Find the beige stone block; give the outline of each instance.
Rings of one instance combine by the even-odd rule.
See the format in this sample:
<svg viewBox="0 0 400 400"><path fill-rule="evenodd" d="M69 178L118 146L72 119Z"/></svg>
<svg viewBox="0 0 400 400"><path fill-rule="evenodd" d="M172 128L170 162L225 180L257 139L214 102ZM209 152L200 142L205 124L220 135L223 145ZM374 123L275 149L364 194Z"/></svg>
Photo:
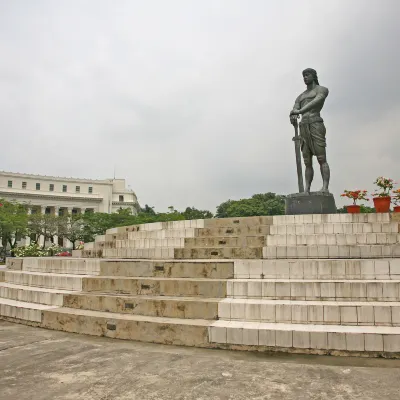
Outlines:
<svg viewBox="0 0 400 400"><path fill-rule="evenodd" d="M306 285L302 282L291 282L290 285L290 296L291 300L306 300Z"/></svg>
<svg viewBox="0 0 400 400"><path fill-rule="evenodd" d="M387 352L400 352L400 335L396 334L390 334L386 335L383 335L383 341L384 351Z"/></svg>
<svg viewBox="0 0 400 400"><path fill-rule="evenodd" d="M375 274L375 261L373 260L362 260L360 264L360 279L368 279L366 280L372 279L376 279Z"/></svg>
<svg viewBox="0 0 400 400"><path fill-rule="evenodd" d="M383 336L380 334L366 334L364 335L365 343L365 351L382 351L384 350L383 345Z"/></svg>
<svg viewBox="0 0 400 400"><path fill-rule="evenodd" d="M321 296L320 285L320 283L310 282L306 282L305 284L306 296L306 300L319 300Z"/></svg>
<svg viewBox="0 0 400 400"><path fill-rule="evenodd" d="M357 317L358 325L369 325L371 326L375 324L374 315L374 307L367 304L364 306L357 306Z"/></svg>
<svg viewBox="0 0 400 400"><path fill-rule="evenodd" d="M233 284L233 292L235 297L240 298L246 298L248 295L248 282L244 281L242 282L234 281Z"/></svg>
<svg viewBox="0 0 400 400"><path fill-rule="evenodd" d="M275 299L276 297L276 283L272 281L268 281L266 282L262 282L262 297L264 298Z"/></svg>
<svg viewBox="0 0 400 400"><path fill-rule="evenodd" d="M365 349L364 338L364 334L360 333L346 333L346 350L349 351L364 351Z"/></svg>
<svg viewBox="0 0 400 400"><path fill-rule="evenodd" d="M271 330L263 327L263 324L260 324L259 333L259 344L260 346L264 346L275 347L276 343L276 332L275 330Z"/></svg>
<svg viewBox="0 0 400 400"><path fill-rule="evenodd" d="M315 349L328 349L328 333L326 332L315 332L311 331L310 334L310 348Z"/></svg>
<svg viewBox="0 0 400 400"><path fill-rule="evenodd" d="M225 319L230 320L231 318L231 303L224 300L218 303L218 318L221 319Z"/></svg>
<svg viewBox="0 0 400 400"><path fill-rule="evenodd" d="M315 324L319 324L323 323L324 319L324 310L322 304L321 306L317 305L308 305L308 321L311 323Z"/></svg>
<svg viewBox="0 0 400 400"><path fill-rule="evenodd" d="M320 283L321 291L321 299L328 300L334 300L336 296L336 287L335 283L331 282L322 282Z"/></svg>
<svg viewBox="0 0 400 400"><path fill-rule="evenodd" d="M307 305L300 305L294 304L290 307L292 307L292 323L303 324L307 324L308 322L308 309Z"/></svg>
<svg viewBox="0 0 400 400"><path fill-rule="evenodd" d="M324 323L327 324L335 325L336 324L340 324L341 319L340 316L340 307L338 306L325 306L323 307L324 317Z"/></svg>
<svg viewBox="0 0 400 400"><path fill-rule="evenodd" d="M303 262L301 261L296 261L294 262L290 262L288 263L289 267L289 275L290 279L303 279L304 277L304 273ZM288 279L288 277L285 278Z"/></svg>
<svg viewBox="0 0 400 400"><path fill-rule="evenodd" d="M242 323L240 327L237 325L232 325L235 321L231 321L227 327L227 343L230 344L243 344L243 325Z"/></svg>
<svg viewBox="0 0 400 400"><path fill-rule="evenodd" d="M260 306L260 317L261 321L266 322L276 322L276 308L275 304L269 304L261 303Z"/></svg>
<svg viewBox="0 0 400 400"><path fill-rule="evenodd" d="M344 333L328 332L328 347L329 349L338 350L346 350L346 334Z"/></svg>
<svg viewBox="0 0 400 400"><path fill-rule="evenodd" d="M370 302L371 301L380 301L382 300L383 292L383 288L382 283L378 282L370 282L368 283L367 284L367 296Z"/></svg>
<svg viewBox="0 0 400 400"><path fill-rule="evenodd" d="M276 322L283 323L290 323L292 320L292 310L291 305L287 304L277 304L276 307Z"/></svg>
<svg viewBox="0 0 400 400"><path fill-rule="evenodd" d="M260 321L261 317L261 308L259 303L254 303L246 302L245 307L245 320L248 321Z"/></svg>
<svg viewBox="0 0 400 400"><path fill-rule="evenodd" d="M247 292L248 297L255 298L261 298L262 296L262 282L260 281L249 281L248 284L248 294Z"/></svg>
<svg viewBox="0 0 400 400"><path fill-rule="evenodd" d="M389 326L392 324L391 307L387 306L374 306L374 313L375 325L378 325Z"/></svg>
<svg viewBox="0 0 400 400"><path fill-rule="evenodd" d="M400 307L398 306L392 306L391 308L392 318L392 322L393 326L400 326Z"/></svg>
<svg viewBox="0 0 400 400"><path fill-rule="evenodd" d="M276 297L280 299L290 299L291 291L291 283L289 282L276 282Z"/></svg>
<svg viewBox="0 0 400 400"><path fill-rule="evenodd" d="M259 324L246 324L246 326L243 330L243 344L246 345L250 345L257 346L259 343L259 330L258 328Z"/></svg>
<svg viewBox="0 0 400 400"><path fill-rule="evenodd" d="M281 347L288 348L293 347L293 332L291 331L287 331L279 330L277 331L276 332L276 339L275 337L277 347Z"/></svg>
<svg viewBox="0 0 400 400"><path fill-rule="evenodd" d="M399 293L399 283L395 282L385 282L383 283L382 284L382 294L385 301L398 301L400 300Z"/></svg>
<svg viewBox="0 0 400 400"><path fill-rule="evenodd" d="M350 306L345 305L347 306L340 306L341 319L341 323L347 325L357 325L358 321L357 314L357 308L358 307L349 305Z"/></svg>
<svg viewBox="0 0 400 400"><path fill-rule="evenodd" d="M279 279L289 279L290 275L290 268L288 263L287 260L277 260L276 267L276 278Z"/></svg>
<svg viewBox="0 0 400 400"><path fill-rule="evenodd" d="M346 261L342 260L332 260L331 263L332 263L331 267L332 275L332 279L345 279L346 275Z"/></svg>
<svg viewBox="0 0 400 400"><path fill-rule="evenodd" d="M209 332L209 334L210 342L215 343L227 343L227 328L225 327L212 326L208 328Z"/></svg>
<svg viewBox="0 0 400 400"><path fill-rule="evenodd" d="M374 265L375 263L375 278L378 279L389 279L389 261L387 260L375 260Z"/></svg>
<svg viewBox="0 0 400 400"><path fill-rule="evenodd" d="M310 348L310 332L294 331L293 332L293 347L296 348Z"/></svg>

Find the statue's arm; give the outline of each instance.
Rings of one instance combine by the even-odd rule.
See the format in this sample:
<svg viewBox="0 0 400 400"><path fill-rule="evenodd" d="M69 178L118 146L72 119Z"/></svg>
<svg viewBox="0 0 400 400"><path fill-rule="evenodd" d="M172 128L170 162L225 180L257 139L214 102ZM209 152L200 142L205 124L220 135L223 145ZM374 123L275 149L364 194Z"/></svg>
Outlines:
<svg viewBox="0 0 400 400"><path fill-rule="evenodd" d="M316 106L319 105L324 102L329 93L328 89L324 87L320 87L315 98L303 107L298 110L299 114L302 114L312 109Z"/></svg>
<svg viewBox="0 0 400 400"><path fill-rule="evenodd" d="M293 111L297 111L300 110L301 107L300 102L300 97L302 96L298 96L295 101L295 103L293 107Z"/></svg>

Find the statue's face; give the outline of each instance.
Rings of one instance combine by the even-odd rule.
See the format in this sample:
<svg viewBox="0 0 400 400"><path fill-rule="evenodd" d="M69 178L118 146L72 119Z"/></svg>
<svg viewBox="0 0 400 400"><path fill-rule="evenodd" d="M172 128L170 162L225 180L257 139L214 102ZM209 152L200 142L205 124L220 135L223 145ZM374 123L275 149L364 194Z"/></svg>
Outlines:
<svg viewBox="0 0 400 400"><path fill-rule="evenodd" d="M314 79L313 75L309 72L305 72L303 76L304 82L307 85L313 83Z"/></svg>

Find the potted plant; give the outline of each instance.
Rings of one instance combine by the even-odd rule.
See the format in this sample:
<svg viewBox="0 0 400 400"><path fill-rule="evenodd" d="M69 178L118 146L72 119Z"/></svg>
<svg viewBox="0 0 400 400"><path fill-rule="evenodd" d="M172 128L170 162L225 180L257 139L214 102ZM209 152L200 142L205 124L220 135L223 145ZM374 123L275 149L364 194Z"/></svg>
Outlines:
<svg viewBox="0 0 400 400"><path fill-rule="evenodd" d="M394 186L394 182L393 179L381 177L378 177L374 183L378 186L379 190L375 191L373 199L376 212L378 213L389 212L391 200L390 193Z"/></svg>
<svg viewBox="0 0 400 400"><path fill-rule="evenodd" d="M400 213L400 189L398 189L393 191L394 197L393 195L392 199L395 205L394 208L394 212L399 213Z"/></svg>
<svg viewBox="0 0 400 400"><path fill-rule="evenodd" d="M360 213L360 205L356 204L358 200L364 200L368 201L367 197L366 199L367 191L365 190L355 190L351 191L345 190L343 194L341 194L341 197L345 197L349 198L353 200L353 205L346 206L347 212L350 213Z"/></svg>

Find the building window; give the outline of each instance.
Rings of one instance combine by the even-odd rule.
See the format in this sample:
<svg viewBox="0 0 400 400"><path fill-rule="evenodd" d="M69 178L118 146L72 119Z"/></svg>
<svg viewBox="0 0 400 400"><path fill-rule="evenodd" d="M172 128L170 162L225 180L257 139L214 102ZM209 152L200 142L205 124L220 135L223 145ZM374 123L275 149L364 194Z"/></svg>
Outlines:
<svg viewBox="0 0 400 400"><path fill-rule="evenodd" d="M36 190L40 190L40 183L36 183Z"/></svg>
<svg viewBox="0 0 400 400"><path fill-rule="evenodd" d="M51 209L48 207L46 207L45 210L45 214L48 215L51 213Z"/></svg>
<svg viewBox="0 0 400 400"><path fill-rule="evenodd" d="M54 184L49 184L49 191L54 191Z"/></svg>
<svg viewBox="0 0 400 400"><path fill-rule="evenodd" d="M80 186L76 186L76 193L80 193Z"/></svg>
<svg viewBox="0 0 400 400"><path fill-rule="evenodd" d="M89 187L88 191L90 194L93 193L93 187Z"/></svg>
<svg viewBox="0 0 400 400"><path fill-rule="evenodd" d="M124 196L123 195L119 195L119 202L124 202Z"/></svg>
<svg viewBox="0 0 400 400"><path fill-rule="evenodd" d="M27 187L27 182L22 182L22 189L26 189Z"/></svg>
<svg viewBox="0 0 400 400"><path fill-rule="evenodd" d="M8 182L8 187L11 188L12 188L12 182L10 179Z"/></svg>
<svg viewBox="0 0 400 400"><path fill-rule="evenodd" d="M63 185L62 190L63 192L67 192L67 185Z"/></svg>

